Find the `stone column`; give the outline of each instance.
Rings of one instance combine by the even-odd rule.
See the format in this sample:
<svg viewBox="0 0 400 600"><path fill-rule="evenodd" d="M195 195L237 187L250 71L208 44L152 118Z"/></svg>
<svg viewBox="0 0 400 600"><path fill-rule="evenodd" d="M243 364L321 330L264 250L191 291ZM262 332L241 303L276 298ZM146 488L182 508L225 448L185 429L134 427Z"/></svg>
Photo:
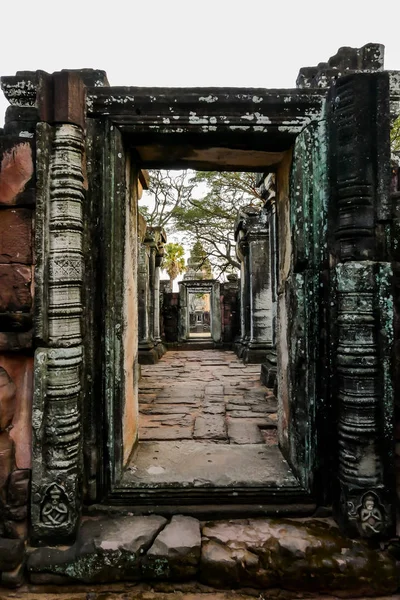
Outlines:
<svg viewBox="0 0 400 600"><path fill-rule="evenodd" d="M277 274L278 270L277 251L277 246L276 199L275 174L270 172L260 185L260 190L262 195L266 200L264 207L268 226L269 234L270 286L269 285L270 300L272 308L272 328L271 345L266 354L266 360L261 366L261 382L268 387L272 388L276 385L277 369L276 334L277 306Z"/></svg>
<svg viewBox="0 0 400 600"><path fill-rule="evenodd" d="M153 329L152 334L155 349L159 358L165 353L166 349L161 340L160 325L160 281L161 265L164 254L164 246L167 240L165 232L162 228L158 227L148 228L148 232L152 236L153 240L151 247L151 275L150 279L151 285L151 321Z"/></svg>
<svg viewBox="0 0 400 600"><path fill-rule="evenodd" d="M139 364L155 364L158 360L158 355L154 345L153 331L154 327L151 292L153 274L155 270L155 261L154 250L152 250L153 242L153 236L147 232L147 227L144 220L140 219L139 228L139 238L140 242L139 251L138 278L138 338Z"/></svg>
<svg viewBox="0 0 400 600"><path fill-rule="evenodd" d="M235 344L235 351L238 357L242 357L244 350L249 339L250 310L249 283L249 275L248 244L244 237L244 233L241 229L238 233L236 241L236 255L241 264L240 287L240 335L239 339Z"/></svg>
<svg viewBox="0 0 400 600"><path fill-rule="evenodd" d="M214 347L220 347L221 345L222 328L221 315L221 304L220 285L218 281L214 281L211 294L211 335L214 343Z"/></svg>
<svg viewBox="0 0 400 600"><path fill-rule="evenodd" d="M243 299L242 306L244 313L242 320L243 325L242 336L242 348L241 357L245 363L261 363L265 361L267 351L272 348L272 304L270 262L270 249L269 230L265 212L253 206L249 206L244 209L240 215L236 231L236 238L239 242L239 247L244 258L243 265L244 282L242 295ZM248 252L243 252L246 243L248 247Z"/></svg>
<svg viewBox="0 0 400 600"><path fill-rule="evenodd" d="M22 72L13 77L2 78L2 88L11 105L7 112L19 120L26 109L29 116L23 139L30 138L35 146L36 172L35 254L34 277L35 286L34 311L34 389L32 412L32 433L31 538L35 544L65 543L74 539L80 518L82 501L82 399L81 388L83 355L82 346L82 282L84 265L82 247L84 184L83 162L85 119L85 86L78 72L64 72L51 74ZM26 163L13 171L23 178L30 175L23 185L28 184L31 174ZM25 144L18 149L24 150L25 159L30 149ZM32 120L37 121L37 126L30 130ZM27 449L31 443L25 439Z"/></svg>
<svg viewBox="0 0 400 600"><path fill-rule="evenodd" d="M337 412L338 434L338 484L336 510L341 526L350 534L377 538L394 534L393 420L393 391L392 387L393 347L393 280L391 257L398 261L398 233L391 226L393 211L390 201L389 75L384 73L363 73L340 78L330 90L328 100L330 179L330 252L336 259L330 261L332 288L330 300L331 322L335 324L332 353L334 373L333 401Z"/></svg>
<svg viewBox="0 0 400 600"><path fill-rule="evenodd" d="M189 337L189 322L188 299L189 294L187 287L183 282L179 282L179 314L178 341L182 342L186 341Z"/></svg>

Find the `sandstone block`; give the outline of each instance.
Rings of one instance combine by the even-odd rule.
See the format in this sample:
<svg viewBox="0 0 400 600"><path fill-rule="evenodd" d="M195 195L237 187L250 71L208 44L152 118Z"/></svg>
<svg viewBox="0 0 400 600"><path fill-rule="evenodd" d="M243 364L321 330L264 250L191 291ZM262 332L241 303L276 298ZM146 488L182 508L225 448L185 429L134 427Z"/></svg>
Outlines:
<svg viewBox="0 0 400 600"><path fill-rule="evenodd" d="M20 208L16 209L9 209L0 211L0 229L2 233L0 240L0 264L14 263L27 264L32 264L32 211L28 209Z"/></svg>
<svg viewBox="0 0 400 600"><path fill-rule="evenodd" d="M3 367L0 367L0 431L3 431L11 425L15 410L16 404L16 386L7 372Z"/></svg>
<svg viewBox="0 0 400 600"><path fill-rule="evenodd" d="M21 586L24 582L24 563L20 563L15 569L1 573L1 582L5 587L16 588Z"/></svg>
<svg viewBox="0 0 400 600"><path fill-rule="evenodd" d="M0 264L0 313L16 311L21 311L26 312L30 310L32 302L31 287L32 272L30 267L18 264Z"/></svg>
<svg viewBox="0 0 400 600"><path fill-rule="evenodd" d="M12 146L4 149L0 156L0 204L5 205L13 205L18 203L18 199L21 194L34 173L34 169L32 153L32 148L28 141L23 143L16 143Z"/></svg>
<svg viewBox="0 0 400 600"><path fill-rule="evenodd" d="M13 441L10 437L8 431L0 432L0 490L4 487L6 482L13 467L14 463L14 445Z"/></svg>
<svg viewBox="0 0 400 600"><path fill-rule="evenodd" d="M171 579L180 580L189 579L197 574L200 559L201 549L201 543L200 524L198 520L191 517L176 515L166 527L159 534L147 554L143 566L143 572L145 576L151 579Z"/></svg>
<svg viewBox="0 0 400 600"><path fill-rule="evenodd" d="M25 549L25 545L22 540L14 539L10 539L0 538L0 571L12 571L18 567L22 561L24 556Z"/></svg>
<svg viewBox="0 0 400 600"><path fill-rule="evenodd" d="M224 415L218 414L208 414L207 412L204 416L200 416L196 418L194 431L193 435L194 439L205 439L226 440L226 428Z"/></svg>
<svg viewBox="0 0 400 600"><path fill-rule="evenodd" d="M70 548L63 550L56 548L39 548L30 555L28 561L28 569L31 574L44 574L70 577L72 581L80 581L86 583L93 583L110 582L123 580L130 581L140 579L140 562L142 556L152 544L155 538L167 521L164 517L152 515L140 517L96 518L89 519L84 522L78 534L77 542Z"/></svg>
<svg viewBox="0 0 400 600"><path fill-rule="evenodd" d="M203 538L200 577L204 583L221 587L250 585L254 588L274 587L299 593L306 592L332 593L339 596L382 595L394 592L397 588L397 577L396 560L387 552L373 548L362 540L350 540L342 535L330 521L310 520L305 523L288 519L249 519L247 520L223 521L206 524L202 529Z"/></svg>
<svg viewBox="0 0 400 600"><path fill-rule="evenodd" d="M8 495L7 499L9 504L14 507L19 507L27 505L29 494L30 472L28 469L19 469L14 471L10 475L8 485Z"/></svg>

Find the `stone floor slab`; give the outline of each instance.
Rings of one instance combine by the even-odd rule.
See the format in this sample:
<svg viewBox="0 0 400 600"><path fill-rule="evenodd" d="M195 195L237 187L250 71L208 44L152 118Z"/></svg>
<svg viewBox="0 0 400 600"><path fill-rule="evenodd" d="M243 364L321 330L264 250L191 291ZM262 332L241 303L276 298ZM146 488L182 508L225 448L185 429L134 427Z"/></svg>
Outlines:
<svg viewBox="0 0 400 600"><path fill-rule="evenodd" d="M157 365L143 365L139 391L140 425L139 438L145 440L159 440L188 439L188 425L192 424L192 439L212 440L216 443L230 443L229 433L233 428L227 429L227 418L260 418L276 412L276 401L271 391L260 384L260 365L243 365L232 351L206 350L197 351L168 351ZM243 439L256 440L260 444L263 438L255 434L250 435L251 427L249 423ZM239 438L236 427L232 443L237 444ZM184 427L183 433L178 431L179 427ZM165 418L157 418L157 415L165 415Z"/></svg>
<svg viewBox="0 0 400 600"><path fill-rule="evenodd" d="M190 440L186 441L168 441L140 442L137 455L131 462L132 468L127 470L124 476L124 485L135 487L171 485L188 486L238 486L251 487L257 485L267 486L272 483L278 485L297 485L296 479L278 447L261 444L246 445L226 444Z"/></svg>
<svg viewBox="0 0 400 600"><path fill-rule="evenodd" d="M205 414L196 418L193 435L194 439L221 440L227 440L226 425L225 418L220 414Z"/></svg>

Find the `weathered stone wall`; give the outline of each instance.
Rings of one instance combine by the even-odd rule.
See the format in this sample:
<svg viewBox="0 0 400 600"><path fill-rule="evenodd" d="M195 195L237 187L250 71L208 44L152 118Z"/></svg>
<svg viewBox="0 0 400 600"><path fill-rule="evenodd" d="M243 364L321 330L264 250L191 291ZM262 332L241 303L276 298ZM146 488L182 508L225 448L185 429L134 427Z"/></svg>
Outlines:
<svg viewBox="0 0 400 600"><path fill-rule="evenodd" d="M33 387L32 319L33 313L33 233L35 209L35 147L34 143L35 111L16 107L8 107L4 130L0 130L0 352L0 537L13 538L8 549L9 557L0 558L0 572L6 566L3 560L12 562L12 568L17 567L21 554L18 539L26 538L31 462L31 443L32 433L31 418Z"/></svg>
<svg viewBox="0 0 400 600"><path fill-rule="evenodd" d="M395 458L396 486L397 504L396 508L397 516L397 534L400 535L400 263L398 260L400 257L396 252L393 265L394 277L394 376L393 380L394 384L394 397L395 401L394 408L395 428L394 426L395 438ZM393 231L396 237L398 237L400 221L400 168L393 166L392 173L391 189L392 205L394 209L394 224Z"/></svg>
<svg viewBox="0 0 400 600"><path fill-rule="evenodd" d="M279 267L278 272L277 309L278 314L276 335L277 355L278 403L279 443L286 452L289 445L289 435L288 426L290 415L290 396L288 362L288 338L287 331L289 319L287 312L287 282L290 270L291 250L289 183L290 170L292 162L292 154L287 153L276 174L277 196L276 202L277 210Z"/></svg>
<svg viewBox="0 0 400 600"><path fill-rule="evenodd" d="M124 305L123 309L124 319L123 331L124 359L124 397L123 420L123 465L127 462L138 439L139 418L138 399L138 318L137 283L138 235L138 203L140 190L138 190L138 176L135 170L131 175L131 166L129 158L126 164L126 179L127 183L125 200L126 204L126 212L124 238L125 251L124 264Z"/></svg>
<svg viewBox="0 0 400 600"><path fill-rule="evenodd" d="M225 348L232 348L235 340L240 334L240 309L239 286L239 280L232 278L221 285L221 307L222 329L222 340Z"/></svg>

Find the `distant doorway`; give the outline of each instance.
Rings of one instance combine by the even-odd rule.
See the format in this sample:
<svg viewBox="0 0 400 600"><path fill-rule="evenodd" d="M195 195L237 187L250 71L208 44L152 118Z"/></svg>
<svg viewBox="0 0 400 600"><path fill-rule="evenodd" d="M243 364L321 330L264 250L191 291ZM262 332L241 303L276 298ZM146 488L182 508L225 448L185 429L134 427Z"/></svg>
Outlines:
<svg viewBox="0 0 400 600"><path fill-rule="evenodd" d="M198 338L207 338L212 340L217 347L221 344L221 334L222 330L221 315L220 285L218 281L210 279L211 280L184 280L179 283L179 341L183 342Z"/></svg>
<svg viewBox="0 0 400 600"><path fill-rule="evenodd" d="M199 292L195 293L191 292L189 295L189 338L211 338L211 316L210 293L205 293Z"/></svg>

